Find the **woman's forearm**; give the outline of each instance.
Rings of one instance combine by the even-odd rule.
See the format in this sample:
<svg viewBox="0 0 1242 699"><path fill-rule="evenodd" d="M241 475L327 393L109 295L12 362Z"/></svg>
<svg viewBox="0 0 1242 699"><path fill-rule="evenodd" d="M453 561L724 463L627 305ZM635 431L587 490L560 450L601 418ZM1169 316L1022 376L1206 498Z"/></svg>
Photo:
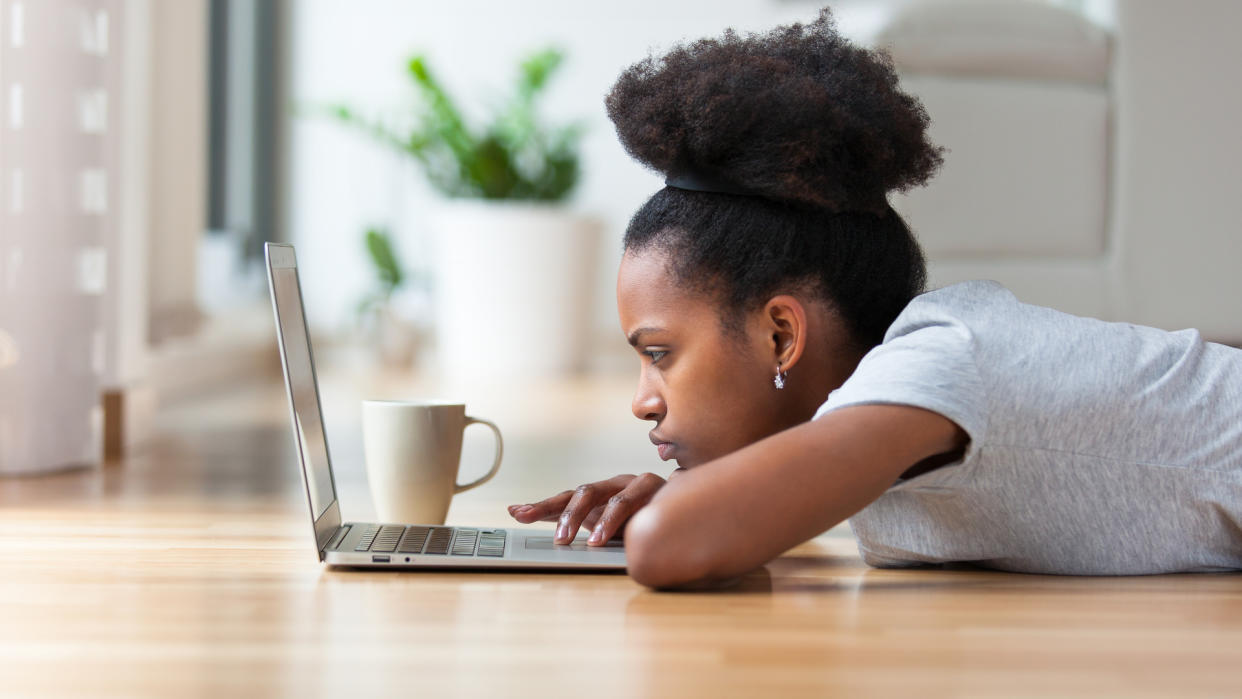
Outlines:
<svg viewBox="0 0 1242 699"><path fill-rule="evenodd" d="M961 447L965 437L954 423L937 414L907 406L871 405L843 409L767 438L717 460L689 470L662 489L645 508L634 515L626 529L627 555L631 577L648 586L665 587L736 576L757 568L783 552L846 519L880 496L907 468L925 458Z"/></svg>

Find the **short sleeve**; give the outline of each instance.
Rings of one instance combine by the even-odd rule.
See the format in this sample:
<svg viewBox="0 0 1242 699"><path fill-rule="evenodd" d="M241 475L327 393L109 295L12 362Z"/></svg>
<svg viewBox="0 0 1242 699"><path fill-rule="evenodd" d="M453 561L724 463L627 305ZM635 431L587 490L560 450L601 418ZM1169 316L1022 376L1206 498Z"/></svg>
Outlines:
<svg viewBox="0 0 1242 699"><path fill-rule="evenodd" d="M831 393L812 419L817 419L830 412L850 406L873 404L907 405L935 412L954 422L966 432L973 446L982 444L986 440L988 401L976 364L972 333L963 323L940 313L934 304L922 304L916 299L898 318L886 335L884 342L870 351L845 383Z"/></svg>

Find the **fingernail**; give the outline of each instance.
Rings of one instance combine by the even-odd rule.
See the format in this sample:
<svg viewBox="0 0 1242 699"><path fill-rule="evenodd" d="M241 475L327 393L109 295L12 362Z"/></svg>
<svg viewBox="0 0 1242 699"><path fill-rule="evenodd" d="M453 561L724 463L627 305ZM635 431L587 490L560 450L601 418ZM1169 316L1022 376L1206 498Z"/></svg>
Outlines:
<svg viewBox="0 0 1242 699"><path fill-rule="evenodd" d="M603 530L602 526L597 526L592 533L590 537L589 541L594 542L599 542L603 540Z"/></svg>
<svg viewBox="0 0 1242 699"><path fill-rule="evenodd" d="M566 539L568 534L568 528L566 524L561 524L557 527L554 538L557 541L562 541Z"/></svg>

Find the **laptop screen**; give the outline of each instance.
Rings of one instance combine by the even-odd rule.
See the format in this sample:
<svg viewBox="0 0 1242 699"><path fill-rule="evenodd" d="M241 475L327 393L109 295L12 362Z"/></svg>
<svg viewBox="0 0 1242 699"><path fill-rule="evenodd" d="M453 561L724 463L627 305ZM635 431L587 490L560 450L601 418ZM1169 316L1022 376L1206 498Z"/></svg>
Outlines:
<svg viewBox="0 0 1242 699"><path fill-rule="evenodd" d="M286 378L293 410L295 431L314 518L318 520L336 499L336 495L321 414L319 399L296 267L276 267L271 268L273 291L283 349Z"/></svg>

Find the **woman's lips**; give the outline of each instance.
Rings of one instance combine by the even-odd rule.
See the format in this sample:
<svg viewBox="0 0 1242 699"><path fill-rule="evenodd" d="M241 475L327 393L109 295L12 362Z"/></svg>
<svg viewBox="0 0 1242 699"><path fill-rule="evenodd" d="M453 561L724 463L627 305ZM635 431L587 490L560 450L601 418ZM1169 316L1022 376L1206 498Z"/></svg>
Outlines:
<svg viewBox="0 0 1242 699"><path fill-rule="evenodd" d="M676 444L672 442L665 440L662 435L657 434L653 429L648 435L650 440L657 448L658 454L660 459L666 461L673 457L676 450Z"/></svg>

